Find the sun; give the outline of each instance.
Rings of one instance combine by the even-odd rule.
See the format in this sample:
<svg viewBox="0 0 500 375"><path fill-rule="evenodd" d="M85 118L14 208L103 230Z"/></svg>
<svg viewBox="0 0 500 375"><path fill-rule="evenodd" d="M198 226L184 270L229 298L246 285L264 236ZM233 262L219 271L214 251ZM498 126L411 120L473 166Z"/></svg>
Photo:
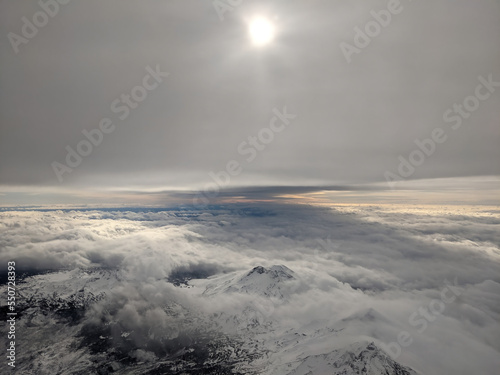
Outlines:
<svg viewBox="0 0 500 375"><path fill-rule="evenodd" d="M259 17L252 20L249 25L249 32L250 38L252 42L255 46L263 46L268 44L274 39L275 33L275 28L273 24L267 19L262 17Z"/></svg>

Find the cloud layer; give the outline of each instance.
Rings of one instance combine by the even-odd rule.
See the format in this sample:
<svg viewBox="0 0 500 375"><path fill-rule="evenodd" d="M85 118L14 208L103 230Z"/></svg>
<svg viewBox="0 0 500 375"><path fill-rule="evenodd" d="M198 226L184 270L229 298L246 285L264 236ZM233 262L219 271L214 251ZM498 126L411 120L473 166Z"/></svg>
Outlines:
<svg viewBox="0 0 500 375"><path fill-rule="evenodd" d="M475 369L485 374L493 374L500 348L500 310L497 302L500 291L500 237L496 229L500 223L499 213L488 209L458 207L447 209L432 207L344 206L333 209L308 206L267 204L263 205L231 205L215 207L206 212L184 209L150 209L131 211L112 210L10 211L1 213L1 242L0 263L15 260L19 270L40 272L45 270L102 267L119 269L123 284L112 292L113 296L95 307L95 319L105 311L114 311L111 316L97 318L121 321L125 329L148 332L155 337L168 334L175 338L178 333L169 331L174 325L161 309L173 300L181 306L209 314L236 311L243 305L259 301L250 296L215 296L217 302L198 297L199 289L176 288L169 281L204 277L251 269L258 265L284 264L300 276L288 305L277 304L266 310L271 318L295 328L318 322L324 326L340 327L345 319L356 322L343 327L353 337L366 337L388 344L395 341L401 331L410 332L412 345L402 349L400 361L424 373L466 374ZM420 332L421 325L411 324L410 317L420 309L440 308L441 292L448 284L458 292L457 300L444 304L445 309ZM158 323L153 330L148 324L153 317ZM368 319L367 311L374 311L375 320ZM137 356L153 355L138 351Z"/></svg>
<svg viewBox="0 0 500 375"><path fill-rule="evenodd" d="M50 163L65 160L68 145L74 149L84 137L82 131L96 129L103 118L111 118L117 128L64 180L77 186L142 185L199 188L208 178L208 173L225 169L227 162L234 159L244 164L245 172L237 178L240 184L324 184L357 181L384 181L383 172L397 169L399 155L407 158L416 147L414 140L428 138L435 127L445 127L449 139L411 177L422 178L500 174L498 166L490 160L498 160L498 89L455 133L443 119L444 111L474 94L479 74L500 81L499 4L494 0L461 1L442 0L430 9L427 3L401 0L403 11L348 64L339 46L342 42L353 44L357 27L362 28L374 18L370 12L387 9L387 0L352 5L339 0L243 2L221 22L211 1L174 0L169 2L118 0L103 2L92 0L61 6L59 13L16 55L6 37L1 45L0 64L7 73L0 77L3 94L0 101L0 154L2 183L21 185L60 185ZM110 107L114 100L141 84L147 66L159 66L171 75L122 122ZM285 106L298 117L249 163L237 150L239 145L268 125L274 108ZM21 33L22 17L31 18L40 10L38 3L0 2L0 34ZM253 49L246 33L247 20L255 14L262 14L276 22L278 33L273 48Z"/></svg>

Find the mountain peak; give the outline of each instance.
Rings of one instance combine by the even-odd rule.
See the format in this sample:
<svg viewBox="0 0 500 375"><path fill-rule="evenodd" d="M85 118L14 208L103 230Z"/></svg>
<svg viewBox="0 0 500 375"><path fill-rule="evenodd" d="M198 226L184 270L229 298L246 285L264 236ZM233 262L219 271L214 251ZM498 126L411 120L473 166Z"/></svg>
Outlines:
<svg viewBox="0 0 500 375"><path fill-rule="evenodd" d="M275 278L291 279L295 279L295 274L292 270L287 267L283 265L274 265L269 268L266 268L262 266L257 266L252 269L246 276L250 276L253 274L268 274Z"/></svg>
<svg viewBox="0 0 500 375"><path fill-rule="evenodd" d="M329 353L318 355L308 356L302 362L291 374L296 375L307 375L312 373L311 368L315 374L341 374L352 375L362 373L368 375L378 375L382 374L395 375L418 375L415 371L407 367L401 365L393 360L383 351L376 346L374 342L356 342L344 348L335 350Z"/></svg>
<svg viewBox="0 0 500 375"><path fill-rule="evenodd" d="M265 273L266 269L264 267L260 266L257 266L253 268L248 274L249 275L253 274L251 273L256 273L261 274Z"/></svg>
<svg viewBox="0 0 500 375"><path fill-rule="evenodd" d="M208 285L204 294L211 295L221 293L228 293L235 292L260 295L266 297L273 297L281 299L287 299L290 293L288 289L287 281L296 280L297 278L294 272L284 265L274 265L268 268L261 266L255 266L252 270L242 273L236 273L220 278L216 278Z"/></svg>

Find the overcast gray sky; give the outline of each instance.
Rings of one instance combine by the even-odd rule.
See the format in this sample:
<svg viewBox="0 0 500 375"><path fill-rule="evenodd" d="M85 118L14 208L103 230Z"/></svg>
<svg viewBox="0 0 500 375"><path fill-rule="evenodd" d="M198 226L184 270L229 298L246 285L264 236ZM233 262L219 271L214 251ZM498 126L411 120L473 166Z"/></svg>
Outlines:
<svg viewBox="0 0 500 375"><path fill-rule="evenodd" d="M458 0L418 1L401 0L398 11L365 48L350 56L350 64L341 48L342 42L355 46L355 27L363 29L375 18L370 12L388 9L388 1L350 2L329 0L245 2L220 16L211 1L172 1L88 0L61 5L35 35L13 49L8 33L23 37L23 17L31 21L41 9L37 2L0 0L0 183L4 191L15 189L67 189L94 188L143 190L154 189L199 189L212 180L208 173L224 170L231 159L239 163L242 172L231 178L230 186L261 185L328 185L385 182L384 172L397 173L400 155L407 159L416 148L415 139L430 138L434 129L442 128L447 139L407 178L411 179L500 175L500 87L483 88L477 107L456 131L442 117L446 111L469 96L475 96L480 76L500 83L500 3L496 0ZM82 131L96 129L103 118L110 118L115 128L60 182L51 163L65 164L68 146L76 150L78 143L86 139ZM149 67L169 73L123 121L110 109L113 102L142 83ZM238 153L238 146L268 126L276 111L285 110L296 117L248 162L249 154ZM275 29L274 41L262 46L253 45L248 34L249 22L257 16L267 18ZM41 14L34 22L44 22Z"/></svg>

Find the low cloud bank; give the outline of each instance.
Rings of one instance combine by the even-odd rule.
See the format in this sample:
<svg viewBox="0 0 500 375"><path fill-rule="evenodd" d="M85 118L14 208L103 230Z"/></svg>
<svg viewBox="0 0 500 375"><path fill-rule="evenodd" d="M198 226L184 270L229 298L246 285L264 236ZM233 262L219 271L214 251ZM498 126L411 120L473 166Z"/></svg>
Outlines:
<svg viewBox="0 0 500 375"><path fill-rule="evenodd" d="M242 306L266 303L250 295L201 298L190 288L177 288L194 279L203 279L232 272L249 270L258 265L284 264L301 277L287 305L277 304L266 310L263 319L274 319L295 328L320 321L323 326L338 327L344 321L357 321L344 329L354 337L368 337L382 343L396 342L401 331L409 332L413 344L402 350L400 361L426 373L465 374L471 372L494 373L500 349L500 309L497 302L500 291L500 256L499 213L490 211L472 211L428 212L408 209L390 210L375 206L330 209L299 205L220 205L203 212L189 209L128 211L9 211L0 213L0 262L15 261L19 271L40 272L47 270L102 267L118 269L123 285L112 291L109 298L96 304L88 317L88 328L114 321L107 334L123 344L123 350L141 360L150 360L186 341L197 325L184 324L191 310L206 314L237 312ZM425 331L411 323L411 317L439 306L440 292L450 282L458 292L458 297L428 319ZM117 336L122 331L135 332L126 340ZM177 311L177 319L165 313L166 307ZM374 317L365 311L374 311Z"/></svg>

